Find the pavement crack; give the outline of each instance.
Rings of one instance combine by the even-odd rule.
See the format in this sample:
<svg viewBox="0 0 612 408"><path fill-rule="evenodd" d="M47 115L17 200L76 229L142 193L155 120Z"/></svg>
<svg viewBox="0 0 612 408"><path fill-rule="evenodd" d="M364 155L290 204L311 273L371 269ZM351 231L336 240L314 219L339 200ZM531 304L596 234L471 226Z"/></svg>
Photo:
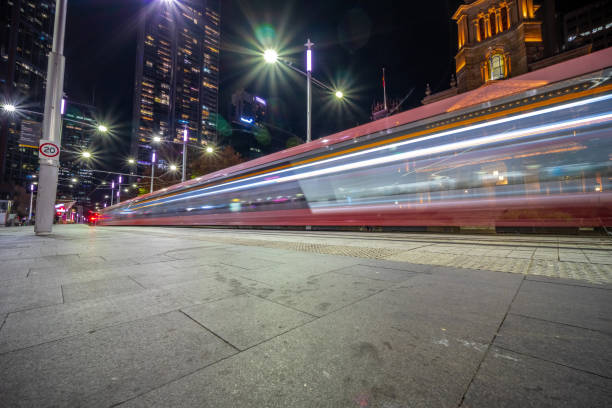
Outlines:
<svg viewBox="0 0 612 408"><path fill-rule="evenodd" d="M489 354L492 347L507 317L510 313L510 310L520 291L525 280L525 275L524 275L520 282L513 297L509 303L505 313L497 328L495 333L490 341L487 346L487 348L481 359L468 384L459 402L458 407L462 406L465 400L466 396L483 364Z"/></svg>
<svg viewBox="0 0 612 408"><path fill-rule="evenodd" d="M2 329L5 324L7 319L8 319L9 313L5 314L2 320L2 323L0 325L0 333Z"/></svg>
<svg viewBox="0 0 612 408"><path fill-rule="evenodd" d="M596 329L575 325L570 324L557 321L549 320L541 318L525 315L517 313L509 313L510 315L544 322L556 324L564 326L569 327L590 331L603 334L608 336L612 336L612 333Z"/></svg>
<svg viewBox="0 0 612 408"><path fill-rule="evenodd" d="M219 335L209 328L208 328L198 321L190 316L189 314L180 309L179 312L186 316L189 319L215 336L238 352L239 352L243 351L241 350Z"/></svg>
<svg viewBox="0 0 612 408"><path fill-rule="evenodd" d="M527 357L546 362L574 370L593 375L597 376L601 378L611 380L612 377L601 374L588 370L565 364L552 360L544 358L531 354L513 350L509 348L497 345L495 345L496 348L516 354Z"/></svg>

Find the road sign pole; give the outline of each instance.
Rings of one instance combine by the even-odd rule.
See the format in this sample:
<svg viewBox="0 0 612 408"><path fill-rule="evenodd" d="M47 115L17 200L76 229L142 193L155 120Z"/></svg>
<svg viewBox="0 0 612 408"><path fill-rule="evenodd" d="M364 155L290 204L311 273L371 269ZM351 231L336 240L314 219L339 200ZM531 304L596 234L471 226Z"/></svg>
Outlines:
<svg viewBox="0 0 612 408"><path fill-rule="evenodd" d="M52 51L49 55L43 126L43 139L59 147L61 143L61 115L60 110L63 91L65 60L63 55L67 4L67 0L56 0L53 45ZM40 154L40 162L39 185L37 200L35 231L36 235L46 235L51 233L55 212L54 206L56 198L59 161L59 154L53 157L46 157L41 149Z"/></svg>

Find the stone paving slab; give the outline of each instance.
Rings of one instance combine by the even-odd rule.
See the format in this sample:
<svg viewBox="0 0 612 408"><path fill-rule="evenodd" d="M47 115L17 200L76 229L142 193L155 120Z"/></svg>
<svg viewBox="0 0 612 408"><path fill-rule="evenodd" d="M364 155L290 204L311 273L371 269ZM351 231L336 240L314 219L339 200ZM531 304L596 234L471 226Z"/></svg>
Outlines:
<svg viewBox="0 0 612 408"><path fill-rule="evenodd" d="M149 391L236 353L234 349L181 313L173 312L103 329L87 335L73 337L0 356L0 393L3 405L14 407L30 406L43 407L61 406L106 407Z"/></svg>
<svg viewBox="0 0 612 408"><path fill-rule="evenodd" d="M83 300L92 299L119 294L139 292L144 290L144 287L129 277L118 277L110 279L94 280L85 282L73 283L62 285L62 290L64 302L67 303Z"/></svg>
<svg viewBox="0 0 612 408"><path fill-rule="evenodd" d="M242 277L260 282L273 287L287 287L297 283L300 283L317 276L331 271L338 270L347 266L356 264L360 261L354 258L346 257L338 257L326 256L317 262L309 261L293 256L288 256L283 259L288 263L269 267L246 270L244 269L231 272Z"/></svg>
<svg viewBox="0 0 612 408"><path fill-rule="evenodd" d="M61 287L57 285L55 286L32 286L10 287L0 287L0 314L8 313L56 304L63 303Z"/></svg>
<svg viewBox="0 0 612 408"><path fill-rule="evenodd" d="M307 280L291 285L287 285L276 290L264 298L312 315L321 316L346 306L352 303L370 296L391 286L393 283L359 277L355 277L332 273L312 277Z"/></svg>
<svg viewBox="0 0 612 408"><path fill-rule="evenodd" d="M612 290L601 289L561 284L552 284L544 282L526 280L512 305L510 312L516 314L565 324L595 330L612 334Z"/></svg>
<svg viewBox="0 0 612 408"><path fill-rule="evenodd" d="M403 271L396 269L385 268L378 266L358 265L354 265L339 269L334 271L335 273L366 278L370 279L395 282L402 282L414 275L415 273Z"/></svg>
<svg viewBox="0 0 612 408"><path fill-rule="evenodd" d="M540 408L568 408L579 407L602 408L609 407L612 400L612 380L559 365L497 348L492 348L477 374L465 397L462 407L486 407L513 408L517 407Z"/></svg>
<svg viewBox="0 0 612 408"><path fill-rule="evenodd" d="M290 309L278 304L248 294L229 298L183 309L183 312L238 349L244 350L296 327L313 320L313 316Z"/></svg>
<svg viewBox="0 0 612 408"><path fill-rule="evenodd" d="M604 333L544 320L509 314L505 320L494 344L497 346L527 355L578 369L612 379L612 352L612 333Z"/></svg>
<svg viewBox="0 0 612 408"><path fill-rule="evenodd" d="M177 310L184 305L168 293L160 290L155 290L132 294L103 298L39 308L13 313L8 316L0 333L0 354L10 351L17 350L79 334L122 323Z"/></svg>

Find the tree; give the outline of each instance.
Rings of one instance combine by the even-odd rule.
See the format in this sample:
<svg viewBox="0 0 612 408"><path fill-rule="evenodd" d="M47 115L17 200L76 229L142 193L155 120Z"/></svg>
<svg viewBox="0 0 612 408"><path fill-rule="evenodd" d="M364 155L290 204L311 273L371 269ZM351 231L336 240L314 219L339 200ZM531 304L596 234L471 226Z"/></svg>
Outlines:
<svg viewBox="0 0 612 408"><path fill-rule="evenodd" d="M203 152L195 159L190 161L188 170L192 178L198 177L207 174L233 166L241 163L246 160L230 146L226 146L220 151L211 153Z"/></svg>

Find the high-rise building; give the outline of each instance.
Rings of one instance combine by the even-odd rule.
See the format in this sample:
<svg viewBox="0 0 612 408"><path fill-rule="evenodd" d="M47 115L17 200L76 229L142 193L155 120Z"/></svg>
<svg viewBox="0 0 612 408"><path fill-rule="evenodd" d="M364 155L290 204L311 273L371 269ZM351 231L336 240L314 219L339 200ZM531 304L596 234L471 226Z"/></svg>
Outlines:
<svg viewBox="0 0 612 408"><path fill-rule="evenodd" d="M92 145L92 141L97 125L95 118L96 114L96 107L71 101L65 101L64 106L64 111L62 123L62 152L60 158L60 165L58 173L57 199L65 201L76 201L78 205L88 207L92 204L90 195L94 188L94 173L89 167L86 159L82 156L82 152L89 151Z"/></svg>
<svg viewBox="0 0 612 408"><path fill-rule="evenodd" d="M183 0L179 2L159 2L151 6L141 24L138 38L133 115L132 152L141 168L151 165L151 141L154 136L160 136L167 142L182 143L184 131L187 129L190 144L202 145L216 138L218 105L220 33L219 0Z"/></svg>
<svg viewBox="0 0 612 408"><path fill-rule="evenodd" d="M266 127L267 101L259 96L255 96L241 89L232 94L231 99L231 132L225 141L229 143L241 156L249 159L261 156L282 149L285 145L275 146L279 143L274 143L273 136Z"/></svg>
<svg viewBox="0 0 612 408"><path fill-rule="evenodd" d="M49 0L26 1L22 0L0 0L0 85L1 91L0 102L5 103L16 104L28 110L43 113L45 92L44 87L47 68L47 57L52 47L55 1ZM38 167L38 140L35 140L39 135L42 115L33 115L23 114L10 116L0 113L0 181L16 185L26 186Z"/></svg>

